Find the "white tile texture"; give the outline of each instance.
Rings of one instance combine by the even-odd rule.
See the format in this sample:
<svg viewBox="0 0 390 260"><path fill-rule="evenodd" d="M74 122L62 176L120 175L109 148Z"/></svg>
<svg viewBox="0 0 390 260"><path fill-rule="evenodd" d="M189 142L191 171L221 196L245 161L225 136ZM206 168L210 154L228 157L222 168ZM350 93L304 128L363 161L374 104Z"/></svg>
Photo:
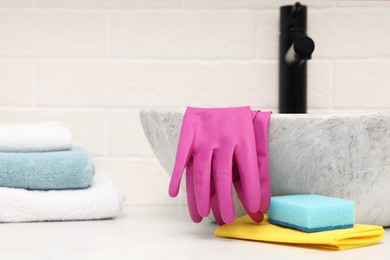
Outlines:
<svg viewBox="0 0 390 260"><path fill-rule="evenodd" d="M28 57L32 56L51 57L101 57L105 55L107 46L106 14L97 12L71 12L57 11L53 12L41 11L0 11L0 33L3 39L0 43L0 56L11 57Z"/></svg>
<svg viewBox="0 0 390 260"><path fill-rule="evenodd" d="M114 57L141 58L249 58L253 55L254 45L254 18L253 11L222 12L208 11L189 11L146 12L137 12L115 13L110 16L110 34L111 52Z"/></svg>
<svg viewBox="0 0 390 260"><path fill-rule="evenodd" d="M28 106L32 104L32 100L33 72L33 66L31 62L21 62L17 61L13 62L0 62L0 86L1 91L0 96L0 106L12 105L21 106Z"/></svg>
<svg viewBox="0 0 390 260"><path fill-rule="evenodd" d="M265 62L257 61L255 62L248 61L244 62L194 62L183 65L182 77L183 82L182 95L182 105L201 106L207 107L212 106L238 106L248 104L261 104L265 106L277 107L277 65L276 61Z"/></svg>
<svg viewBox="0 0 390 260"><path fill-rule="evenodd" d="M37 7L42 8L83 8L87 9L92 8L176 8L181 6L181 0L66 0L35 0L37 4Z"/></svg>
<svg viewBox="0 0 390 260"><path fill-rule="evenodd" d="M34 6L34 0L0 0L0 7L3 8L30 8Z"/></svg>
<svg viewBox="0 0 390 260"><path fill-rule="evenodd" d="M179 106L179 79L180 67L176 64L154 63L130 63L103 61L96 62L90 61L84 62L66 62L38 62L36 65L36 101L39 105L46 106L80 106L84 107L97 106L124 107L161 106Z"/></svg>
<svg viewBox="0 0 390 260"><path fill-rule="evenodd" d="M179 205L186 202L183 198L173 200L167 197L166 190L169 180L156 160L145 138L137 113L144 107L184 107L188 105L214 107L248 105L258 108L278 110L278 68L279 6L293 3L286 0L271 1L265 0L12 0L0 0L0 123L43 121L55 120L64 122L73 132L76 145L83 145L95 156L97 168L104 167L121 183L129 195L128 204L160 204ZM308 66L308 107L310 113L382 111L390 109L390 26L390 3L384 1L308 0L303 3L308 5L308 33L316 42L316 50Z"/></svg>

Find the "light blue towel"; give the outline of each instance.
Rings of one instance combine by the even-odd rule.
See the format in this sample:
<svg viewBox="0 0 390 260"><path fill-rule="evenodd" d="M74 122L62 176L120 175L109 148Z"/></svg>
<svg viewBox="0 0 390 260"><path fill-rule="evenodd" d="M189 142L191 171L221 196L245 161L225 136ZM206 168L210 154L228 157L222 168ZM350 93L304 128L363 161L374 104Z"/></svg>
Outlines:
<svg viewBox="0 0 390 260"><path fill-rule="evenodd" d="M72 189L85 188L91 185L94 172L94 167L90 155L84 149L78 148L73 148L75 149L63 151L43 152L21 153L0 152L0 186L6 187L21 188L36 190L53 190Z"/></svg>

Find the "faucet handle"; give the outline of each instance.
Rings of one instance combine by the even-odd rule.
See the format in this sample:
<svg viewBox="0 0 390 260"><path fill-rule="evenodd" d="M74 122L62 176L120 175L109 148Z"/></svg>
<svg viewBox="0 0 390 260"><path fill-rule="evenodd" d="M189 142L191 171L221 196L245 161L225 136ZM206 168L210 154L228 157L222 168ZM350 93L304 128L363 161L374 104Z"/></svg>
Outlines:
<svg viewBox="0 0 390 260"><path fill-rule="evenodd" d="M293 46L295 53L295 55L297 59L306 60L311 59L311 55L313 52L315 48L315 46L314 42L310 37L306 36L300 36L302 37L298 37L294 42Z"/></svg>
<svg viewBox="0 0 390 260"><path fill-rule="evenodd" d="M292 64L290 63L294 63L297 61L301 62L302 61L311 59L311 55L313 52L315 48L315 46L314 42L310 37L306 36L301 36L296 39L289 49L286 54L286 62Z"/></svg>

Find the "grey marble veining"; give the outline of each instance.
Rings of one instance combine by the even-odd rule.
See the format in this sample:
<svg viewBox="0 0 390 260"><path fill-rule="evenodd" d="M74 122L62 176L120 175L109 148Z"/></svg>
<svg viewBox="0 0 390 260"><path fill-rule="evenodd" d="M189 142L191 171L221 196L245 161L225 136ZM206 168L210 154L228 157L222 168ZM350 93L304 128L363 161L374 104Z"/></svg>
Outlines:
<svg viewBox="0 0 390 260"><path fill-rule="evenodd" d="M390 226L390 112L379 113L342 115L338 114L307 115L288 115L276 114L272 115L269 130L269 157L273 196L303 193L313 193L353 200L356 204L356 222ZM184 110L165 109L159 110L150 109L141 111L140 116L145 133L155 154L167 172L171 174L173 167L183 114ZM235 202L237 217L245 214L236 196Z"/></svg>

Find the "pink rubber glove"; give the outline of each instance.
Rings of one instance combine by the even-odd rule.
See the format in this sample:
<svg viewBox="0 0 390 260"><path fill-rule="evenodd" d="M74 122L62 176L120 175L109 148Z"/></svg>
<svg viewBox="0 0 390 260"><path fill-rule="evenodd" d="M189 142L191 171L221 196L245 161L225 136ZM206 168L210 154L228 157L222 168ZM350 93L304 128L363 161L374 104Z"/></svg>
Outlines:
<svg viewBox="0 0 390 260"><path fill-rule="evenodd" d="M184 115L174 169L170 183L169 192L171 197L177 196L183 171L187 166L187 174L186 179L188 204L191 217L195 222L199 222L210 213L210 199L213 191L219 206L221 219L226 223L232 223L234 219L234 210L232 190L233 166L233 159L237 168L242 189L241 198L246 209L250 212L258 212L260 208L260 179L258 170L256 145L254 129L250 107L226 108L196 108L188 107Z"/></svg>
<svg viewBox="0 0 390 260"><path fill-rule="evenodd" d="M256 222L261 222L263 219L263 214L268 211L270 206L271 190L269 169L268 160L268 129L271 113L271 112L252 111L252 115L255 133L258 165L259 169L260 185L261 197L259 210L256 212L252 212L248 210L245 203L242 203L249 216ZM243 190L240 178L239 170L234 163L233 168L233 182L238 196L241 201L244 201ZM212 194L211 205L215 221L220 225L226 224L221 217L220 208L216 194Z"/></svg>

